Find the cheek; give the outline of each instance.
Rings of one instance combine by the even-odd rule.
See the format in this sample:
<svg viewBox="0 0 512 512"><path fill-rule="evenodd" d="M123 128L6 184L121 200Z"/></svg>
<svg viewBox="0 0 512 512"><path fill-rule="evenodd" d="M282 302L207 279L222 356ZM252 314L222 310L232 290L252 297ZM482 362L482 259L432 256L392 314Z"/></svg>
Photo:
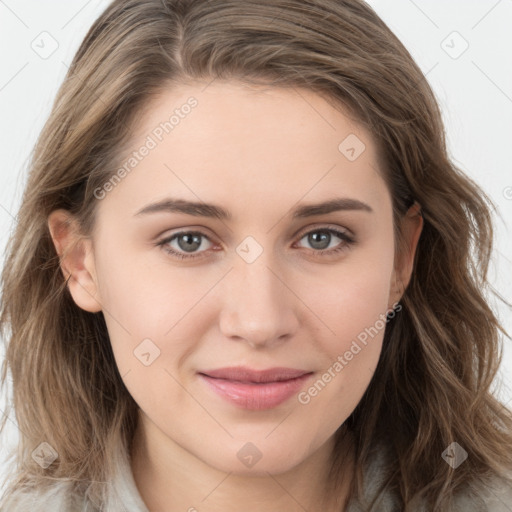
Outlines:
<svg viewBox="0 0 512 512"><path fill-rule="evenodd" d="M154 259L148 264L149 257L136 254L123 254L112 246L108 258L102 261L98 269L102 283L101 296L110 341L116 364L127 389L142 410L151 417L157 414L163 414L162 421L167 422L165 410L186 410L190 399L181 384L188 386L190 359L198 350L207 333L218 320L218 304L208 292L213 289L226 270L222 269L216 271L204 266L186 268L172 265L163 258L159 262Z"/></svg>
<svg viewBox="0 0 512 512"><path fill-rule="evenodd" d="M358 253L356 258L348 260L329 275L329 279L320 284L318 279L316 288L311 281L303 283L310 290L307 297L321 321L321 333L317 332L317 342L326 357L324 366L317 379L299 398L299 402L310 408L312 418L317 414L333 426L342 422L350 415L359 402L371 380L379 360L385 329L394 256L393 245L384 239L378 250Z"/></svg>
<svg viewBox="0 0 512 512"><path fill-rule="evenodd" d="M150 336L161 338L194 306L215 282L215 277L198 269L188 270L170 265L163 256L160 261L155 262L155 258L149 254L126 253L121 251L116 252L115 247L109 247L103 252L109 256L99 260L97 267L101 303L113 322L136 338Z"/></svg>
<svg viewBox="0 0 512 512"><path fill-rule="evenodd" d="M178 270L171 276L168 269L146 266L139 261L133 261L126 256L111 259L117 264L102 267L104 284L102 291L102 302L111 345L117 367L127 389L142 410L152 418L158 410L165 416L170 400L174 411L186 407L186 395L180 392L181 388L177 383L182 377L176 369L187 354L194 350L194 341L201 338L201 323L195 314L193 307L213 284L191 284L190 279L185 279Z"/></svg>
<svg viewBox="0 0 512 512"><path fill-rule="evenodd" d="M352 340L365 338L364 333L375 328L383 332L382 319L387 311L390 293L390 285L393 274L394 250L392 242L384 236L380 244L376 244L370 249L351 253L342 263L314 276L305 275L297 281L297 290L299 286L303 297L307 298L306 302L317 315L326 334L323 338L326 343L325 349L332 355L348 349Z"/></svg>

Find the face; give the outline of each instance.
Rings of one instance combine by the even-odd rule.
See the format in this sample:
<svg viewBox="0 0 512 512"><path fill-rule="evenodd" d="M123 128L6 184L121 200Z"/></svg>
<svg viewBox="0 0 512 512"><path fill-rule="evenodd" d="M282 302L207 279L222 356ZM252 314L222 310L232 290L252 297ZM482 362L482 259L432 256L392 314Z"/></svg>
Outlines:
<svg viewBox="0 0 512 512"><path fill-rule="evenodd" d="M78 305L90 311L103 311L120 374L153 434L163 441L172 442L208 464L225 471L283 471L300 463L329 441L358 404L373 375L381 352L386 313L399 298L399 283L407 279L406 263L396 266L391 197L380 172L376 151L370 134L311 90L251 87L232 82L213 81L206 89L204 83L173 88L153 102L139 121L132 151L120 165L130 170L98 191L97 223L81 267L69 262L70 290ZM271 382L255 384L255 375L205 376L221 368L242 366L255 371L279 367L300 370L304 377L269 375ZM240 449L262 455L254 470L241 463ZM408 238L413 250L418 234L416 227ZM311 207L333 201L330 207Z"/></svg>

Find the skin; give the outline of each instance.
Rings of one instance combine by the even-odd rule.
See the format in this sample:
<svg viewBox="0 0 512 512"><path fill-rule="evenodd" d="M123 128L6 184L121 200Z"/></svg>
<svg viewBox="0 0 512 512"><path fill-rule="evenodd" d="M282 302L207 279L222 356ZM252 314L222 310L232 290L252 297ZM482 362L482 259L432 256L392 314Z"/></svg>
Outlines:
<svg viewBox="0 0 512 512"><path fill-rule="evenodd" d="M360 333L374 325L399 298L409 281L422 222L414 207L402 221L406 250L395 254L391 196L379 170L378 156L371 135L316 93L308 90L252 87L235 82L214 81L207 88L204 83L187 84L165 92L150 104L136 126L133 150L139 148L153 130L192 95L199 104L118 184L98 204L98 221L90 238L80 238L72 217L64 210L54 210L47 221L66 277L71 276L68 286L77 305L87 311L104 313L118 369L126 386L140 408L140 419L132 450L132 469L137 487L149 510L267 511L338 510L345 502L353 472L353 459L349 455L338 497L324 493L335 433L356 407L372 378L380 355L384 330L380 330L307 405L299 402L295 396L271 410L257 411L238 408L212 392L198 376L197 371L241 364L258 369L282 366L314 371L316 377L302 388L306 390L347 351ZM231 221L170 212L134 216L143 206L170 197L217 204L232 213ZM364 202L373 210L344 210L293 220L291 211L298 206L325 201L339 196ZM198 258L183 261L168 254L157 242L185 230L205 233L200 246L190 250ZM344 247L337 253L318 255L319 247L308 234L330 227L352 234L353 244L333 235L320 248ZM337 147L351 133L365 143L365 150L352 162ZM148 367L134 356L134 350L148 337L161 353ZM250 264L235 251L248 235L254 238L264 251ZM255 466L245 467L236 454L249 441L263 454ZM166 244L177 251L187 254L183 237ZM347 448L352 455L352 439L347 437Z"/></svg>

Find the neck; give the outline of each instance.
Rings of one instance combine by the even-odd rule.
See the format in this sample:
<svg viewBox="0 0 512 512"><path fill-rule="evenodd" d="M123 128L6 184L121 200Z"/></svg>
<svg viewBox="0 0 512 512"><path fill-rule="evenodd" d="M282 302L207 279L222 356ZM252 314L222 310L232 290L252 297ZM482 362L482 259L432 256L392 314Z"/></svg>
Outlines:
<svg viewBox="0 0 512 512"><path fill-rule="evenodd" d="M241 510L248 512L275 512L285 510L289 512L336 512L344 511L353 473L353 456L347 457L347 463L334 494L327 491L332 451L334 447L334 436L309 457L287 471L277 474L266 473L257 475L248 475L222 471L206 463L165 436L147 418L140 421L131 448L131 466L135 482L141 496L150 512L158 512L164 510L180 510L194 512L206 509L210 512L233 512ZM348 445L348 453L353 454L352 447ZM347 436L347 441L353 441Z"/></svg>

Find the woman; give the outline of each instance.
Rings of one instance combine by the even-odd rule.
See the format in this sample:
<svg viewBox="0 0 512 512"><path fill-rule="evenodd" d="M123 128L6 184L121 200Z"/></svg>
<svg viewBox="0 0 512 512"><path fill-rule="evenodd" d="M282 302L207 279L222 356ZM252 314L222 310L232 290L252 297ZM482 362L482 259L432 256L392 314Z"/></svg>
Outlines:
<svg viewBox="0 0 512 512"><path fill-rule="evenodd" d="M488 199L448 158L440 113L431 89L406 49L371 9L361 1L115 0L89 31L74 60L38 143L3 275L2 327L9 342L3 372L12 371L15 410L20 430L19 465L4 494L1 510L104 510L109 511L212 510L348 510L498 510L512 501L512 416L489 392L499 364L499 323L484 298L492 235Z"/></svg>

